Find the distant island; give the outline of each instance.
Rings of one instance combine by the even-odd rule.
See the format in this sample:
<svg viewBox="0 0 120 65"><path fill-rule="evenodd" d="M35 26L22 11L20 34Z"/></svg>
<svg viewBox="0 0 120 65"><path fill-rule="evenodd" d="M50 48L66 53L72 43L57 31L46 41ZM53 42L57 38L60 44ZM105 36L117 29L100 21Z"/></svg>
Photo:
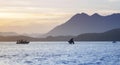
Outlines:
<svg viewBox="0 0 120 65"><path fill-rule="evenodd" d="M15 41L21 39L23 39L31 41L67 41L71 38L74 38L75 41L120 41L120 27L119 29L115 29L111 30L101 33L87 33L81 34L77 36L49 36L45 38L36 38L25 36L0 36L0 41Z"/></svg>

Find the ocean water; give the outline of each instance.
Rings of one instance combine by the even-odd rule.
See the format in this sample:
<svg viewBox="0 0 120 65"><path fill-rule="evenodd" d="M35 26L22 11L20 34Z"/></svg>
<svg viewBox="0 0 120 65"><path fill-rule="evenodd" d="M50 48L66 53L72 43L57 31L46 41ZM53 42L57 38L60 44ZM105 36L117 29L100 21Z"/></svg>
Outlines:
<svg viewBox="0 0 120 65"><path fill-rule="evenodd" d="M14 42L0 42L0 65L120 65L120 42L115 43L109 42L75 42L75 44L71 45L66 42L32 42L29 44L17 44Z"/></svg>

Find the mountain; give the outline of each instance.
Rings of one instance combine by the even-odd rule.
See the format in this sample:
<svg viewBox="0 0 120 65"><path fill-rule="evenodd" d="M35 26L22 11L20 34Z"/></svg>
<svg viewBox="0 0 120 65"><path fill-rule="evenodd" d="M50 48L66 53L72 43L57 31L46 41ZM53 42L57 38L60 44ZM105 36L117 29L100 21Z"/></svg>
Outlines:
<svg viewBox="0 0 120 65"><path fill-rule="evenodd" d="M120 28L118 29L114 29L106 32L100 33L87 33L79 35L76 37L75 38L76 41L120 41Z"/></svg>
<svg viewBox="0 0 120 65"><path fill-rule="evenodd" d="M27 36L21 35L17 35L19 36L0 36L0 41L13 41L22 40L35 41L43 41L41 40L45 38L36 38Z"/></svg>
<svg viewBox="0 0 120 65"><path fill-rule="evenodd" d="M0 36L17 36L20 35L14 32L0 32Z"/></svg>
<svg viewBox="0 0 120 65"><path fill-rule="evenodd" d="M77 36L49 36L45 38L39 38L40 41L67 41L71 39L72 38L74 38L75 41L120 41L120 28L116 28L118 29L114 29L100 33L87 33L81 34Z"/></svg>
<svg viewBox="0 0 120 65"><path fill-rule="evenodd" d="M67 41L71 39L72 38L74 38L74 40L79 41L120 41L120 28L116 29L113 29L105 32L99 33L87 33L81 34L77 36L49 36L45 38L35 38L27 36L20 35L18 36L0 36L0 41L14 41L24 39L24 40L35 41Z"/></svg>
<svg viewBox="0 0 120 65"><path fill-rule="evenodd" d="M46 36L67 36L71 35L73 36L85 33L98 33L113 29L120 28L120 13L117 13L105 16L102 16L97 13L96 13L92 15L91 16L85 13L80 13L82 14L77 14L75 15L67 21L67 22L60 25L56 27L47 33Z"/></svg>

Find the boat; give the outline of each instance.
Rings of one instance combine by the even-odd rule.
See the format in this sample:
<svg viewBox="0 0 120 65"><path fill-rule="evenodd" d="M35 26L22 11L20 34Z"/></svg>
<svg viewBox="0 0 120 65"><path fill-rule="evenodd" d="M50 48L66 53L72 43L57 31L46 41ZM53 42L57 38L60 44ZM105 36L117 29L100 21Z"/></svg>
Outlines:
<svg viewBox="0 0 120 65"><path fill-rule="evenodd" d="M16 44L29 44L31 42L24 40L17 40Z"/></svg>

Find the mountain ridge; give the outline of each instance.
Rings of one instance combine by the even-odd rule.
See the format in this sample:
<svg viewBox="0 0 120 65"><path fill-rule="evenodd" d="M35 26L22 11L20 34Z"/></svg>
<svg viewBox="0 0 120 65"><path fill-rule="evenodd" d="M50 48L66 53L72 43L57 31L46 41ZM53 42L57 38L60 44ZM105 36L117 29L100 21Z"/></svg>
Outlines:
<svg viewBox="0 0 120 65"><path fill-rule="evenodd" d="M102 32L108 30L114 29L116 28L120 28L120 21L119 23L120 19L120 13L115 13L110 15L104 16L101 15L97 13L92 14L94 15L89 15L85 13L81 13L81 14L78 13L76 14L72 17L66 22L56 27L47 33L46 36L56 36L65 35L65 36L69 35L73 35L73 36L85 33L97 33Z"/></svg>

